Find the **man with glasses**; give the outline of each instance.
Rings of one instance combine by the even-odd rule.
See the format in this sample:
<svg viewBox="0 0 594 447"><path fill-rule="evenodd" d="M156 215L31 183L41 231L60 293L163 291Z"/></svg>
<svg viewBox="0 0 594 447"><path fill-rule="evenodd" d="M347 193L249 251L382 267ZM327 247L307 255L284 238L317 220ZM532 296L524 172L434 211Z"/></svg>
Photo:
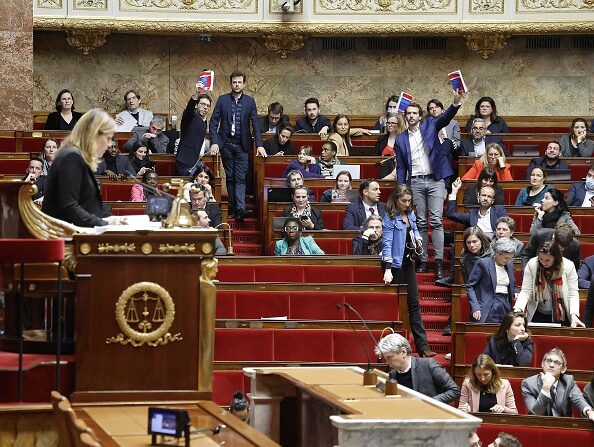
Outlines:
<svg viewBox="0 0 594 447"><path fill-rule="evenodd" d="M147 127L142 127L138 128L133 132L131 137L124 145L124 150L130 152L141 146L146 146L150 153L166 153L169 143L169 138L163 132L166 123L164 117L156 115L152 119Z"/></svg>
<svg viewBox="0 0 594 447"><path fill-rule="evenodd" d="M176 156L176 167L179 175L185 176L189 176L191 171L195 171L194 168L208 150L210 143L206 136L208 129L208 124L207 117L211 106L212 100L208 94L199 92L202 86L199 82L183 113L180 127L181 133Z"/></svg>
<svg viewBox="0 0 594 447"><path fill-rule="evenodd" d="M127 132L131 131L136 127L148 127L153 117L153 112L140 108L141 98L139 93L135 90L128 90L124 96L126 107L123 111L117 114L115 119L118 132Z"/></svg>
<svg viewBox="0 0 594 447"><path fill-rule="evenodd" d="M554 348L544 354L541 373L527 378L522 381L522 394L529 414L545 416L572 417L572 405L584 416L594 422L594 411L585 400L575 381L573 376L565 373L567 369L567 361L562 349Z"/></svg>
<svg viewBox="0 0 594 447"><path fill-rule="evenodd" d="M462 141L458 151L459 156L474 156L478 158L484 154L486 146L491 143L496 143L501 146L506 156L511 156L501 137L497 136L491 135L487 129L487 126L483 118L475 118L472 123L471 132L467 139Z"/></svg>

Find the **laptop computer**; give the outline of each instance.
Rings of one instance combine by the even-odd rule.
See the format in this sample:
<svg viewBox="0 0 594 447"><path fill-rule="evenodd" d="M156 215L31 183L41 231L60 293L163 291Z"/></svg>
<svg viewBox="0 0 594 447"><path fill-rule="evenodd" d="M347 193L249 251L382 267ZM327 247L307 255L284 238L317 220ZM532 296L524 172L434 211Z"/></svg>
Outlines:
<svg viewBox="0 0 594 447"><path fill-rule="evenodd" d="M342 171L348 171L351 175L352 180L356 180L360 179L360 172L361 168L360 165L344 165L340 164L342 165L334 165L333 168L333 177L336 178L338 174Z"/></svg>
<svg viewBox="0 0 594 447"><path fill-rule="evenodd" d="M349 151L349 155L352 156L374 156L376 155L376 151L374 146L352 146L350 150Z"/></svg>
<svg viewBox="0 0 594 447"><path fill-rule="evenodd" d="M515 144L513 147L513 156L530 157L537 157L540 155L539 146L537 145L530 145Z"/></svg>
<svg viewBox="0 0 594 447"><path fill-rule="evenodd" d="M289 217L273 217L272 219L272 223L273 231L284 231L284 226L285 220Z"/></svg>
<svg viewBox="0 0 594 447"><path fill-rule="evenodd" d="M288 187L284 188L280 187L267 187L268 195L268 202L292 202L292 196L295 189Z"/></svg>
<svg viewBox="0 0 594 447"><path fill-rule="evenodd" d="M352 203L356 202L359 197L359 195L358 191L353 189L345 191L346 198L346 202L345 200L339 200L337 197L336 191L334 188L332 191L332 200L331 198L332 203Z"/></svg>
<svg viewBox="0 0 594 447"><path fill-rule="evenodd" d="M571 181L571 169L545 169L547 176L547 182L551 183L557 181Z"/></svg>

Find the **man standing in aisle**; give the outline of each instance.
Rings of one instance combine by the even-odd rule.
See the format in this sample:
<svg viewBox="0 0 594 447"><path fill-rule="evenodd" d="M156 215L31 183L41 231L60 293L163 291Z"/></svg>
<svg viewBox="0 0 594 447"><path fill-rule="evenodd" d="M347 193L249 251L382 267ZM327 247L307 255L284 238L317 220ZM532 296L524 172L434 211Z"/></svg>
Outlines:
<svg viewBox="0 0 594 447"><path fill-rule="evenodd" d="M444 244L443 219L443 208L446 191L444 179L454 174L453 170L441 143L438 134L440 130L449 124L459 110L462 94L455 92L453 103L444 113L436 117L430 116L421 121L423 110L419 104L414 103L409 105L405 111L405 118L408 128L396 138L397 176L398 183L410 183L413 194L413 201L416 206L417 225L425 246L416 272L428 272L428 213L432 231L432 241L435 252L435 271L438 279L443 278L443 252Z"/></svg>
<svg viewBox="0 0 594 447"><path fill-rule="evenodd" d="M226 175L226 183L229 199L229 217L242 221L248 215L253 212L246 210L245 203L246 182L251 151L253 146L252 137L256 139L257 155L267 157L263 144L255 100L251 97L243 93L246 77L242 72L236 71L230 75L231 92L219 97L215 106L209 125L209 129L212 143L210 149L211 155L220 152Z"/></svg>

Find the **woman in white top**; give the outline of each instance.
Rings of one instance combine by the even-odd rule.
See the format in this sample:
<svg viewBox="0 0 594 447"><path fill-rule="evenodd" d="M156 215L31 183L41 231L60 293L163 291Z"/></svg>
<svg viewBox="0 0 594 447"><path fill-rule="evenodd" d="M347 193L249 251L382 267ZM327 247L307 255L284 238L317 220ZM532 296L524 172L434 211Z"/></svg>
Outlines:
<svg viewBox="0 0 594 447"><path fill-rule="evenodd" d="M521 291L514 306L514 311L526 311L528 322L559 323L566 326L577 327L585 327L579 319L579 298L577 274L574 263L563 257L559 248L553 241L547 241L540 250L537 257L532 258L525 267Z"/></svg>

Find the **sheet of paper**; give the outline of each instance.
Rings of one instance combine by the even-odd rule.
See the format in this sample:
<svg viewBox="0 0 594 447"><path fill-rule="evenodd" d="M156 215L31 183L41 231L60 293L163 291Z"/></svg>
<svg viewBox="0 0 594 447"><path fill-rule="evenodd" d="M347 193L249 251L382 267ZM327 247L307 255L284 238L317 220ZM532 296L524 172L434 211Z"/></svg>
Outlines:
<svg viewBox="0 0 594 447"><path fill-rule="evenodd" d="M118 132L130 132L135 126L139 126L137 120L129 113L125 112L121 112L116 115L116 117L121 117L124 121L123 125L118 125L117 128Z"/></svg>

